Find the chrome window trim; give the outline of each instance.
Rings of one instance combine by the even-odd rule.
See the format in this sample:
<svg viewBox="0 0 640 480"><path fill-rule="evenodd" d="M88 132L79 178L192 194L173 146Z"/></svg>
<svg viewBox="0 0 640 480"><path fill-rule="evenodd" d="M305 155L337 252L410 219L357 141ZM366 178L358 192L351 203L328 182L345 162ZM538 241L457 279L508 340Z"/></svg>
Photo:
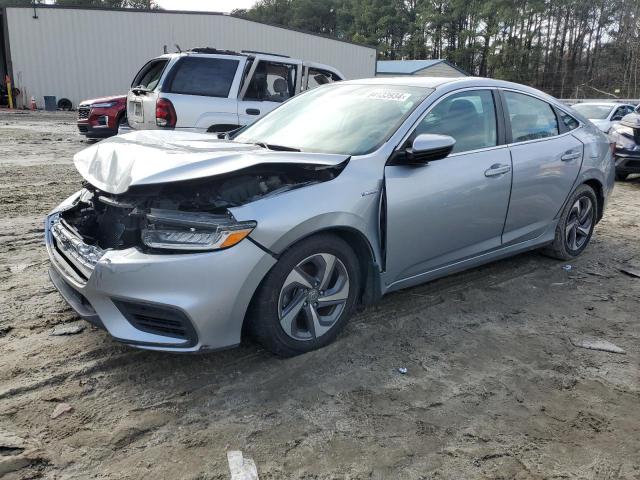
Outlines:
<svg viewBox="0 0 640 480"><path fill-rule="evenodd" d="M559 105L549 103L548 101L534 94L511 88L497 88L504 92L511 92L529 96L545 103L551 108L554 115L553 108L554 106L573 118L578 122L579 126L572 130L548 137L517 142L511 142L506 145L510 147L513 146L540 142L563 137L585 126L583 125L585 124L569 112L566 111L566 108L563 108ZM560 128L559 121L556 116L558 124L558 132L560 132ZM505 109L509 110L505 98ZM508 115L508 111L504 112Z"/></svg>
<svg viewBox="0 0 640 480"><path fill-rule="evenodd" d="M417 126L438 104L452 95L468 91L486 90L495 91L498 89L492 86L478 86L476 87L466 87L454 90L445 94L440 97L427 107L425 111L420 114L418 118L409 128L398 144L394 147L393 152L401 150L401 146L407 141ZM483 148L453 153L447 156L446 158L491 150L502 148L506 148L508 144L496 144L498 145ZM494 101L494 110L496 117L496 143L498 140L497 136L498 122L498 112ZM429 97L427 96L423 102L427 101Z"/></svg>

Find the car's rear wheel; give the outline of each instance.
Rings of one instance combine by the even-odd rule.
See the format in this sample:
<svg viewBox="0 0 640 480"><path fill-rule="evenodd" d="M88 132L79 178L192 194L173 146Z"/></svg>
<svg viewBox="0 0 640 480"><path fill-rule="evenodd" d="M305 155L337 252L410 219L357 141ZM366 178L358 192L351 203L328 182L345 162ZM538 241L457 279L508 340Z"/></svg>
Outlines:
<svg viewBox="0 0 640 480"><path fill-rule="evenodd" d="M339 332L343 328L352 312L360 290L360 271L357 257L349 245L338 237L328 234L321 234L302 241L285 252L264 280L251 305L248 320L250 332L265 348L280 356L291 356L307 352L324 346L333 341Z"/></svg>
<svg viewBox="0 0 640 480"><path fill-rule="evenodd" d="M544 249L543 253L555 258L566 260L576 257L586 248L591 238L597 217L597 199L594 191L589 185L581 185L576 190L565 207L557 225L554 242Z"/></svg>
<svg viewBox="0 0 640 480"><path fill-rule="evenodd" d="M615 177L617 181L624 181L628 178L629 174L628 173L616 172Z"/></svg>

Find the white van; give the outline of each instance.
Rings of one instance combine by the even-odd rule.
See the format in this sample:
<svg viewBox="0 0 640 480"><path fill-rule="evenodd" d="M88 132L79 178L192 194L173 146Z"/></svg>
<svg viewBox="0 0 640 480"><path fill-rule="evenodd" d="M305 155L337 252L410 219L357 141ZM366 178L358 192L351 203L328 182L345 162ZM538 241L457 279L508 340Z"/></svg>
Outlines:
<svg viewBox="0 0 640 480"><path fill-rule="evenodd" d="M161 128L182 129L204 132L225 132L253 122L289 98L301 92L326 83L342 80L344 76L336 69L329 66L272 54L244 51L240 53L209 48L197 48L186 52L162 55L145 64L135 77L127 97L127 113L129 125L132 129L157 129Z"/></svg>

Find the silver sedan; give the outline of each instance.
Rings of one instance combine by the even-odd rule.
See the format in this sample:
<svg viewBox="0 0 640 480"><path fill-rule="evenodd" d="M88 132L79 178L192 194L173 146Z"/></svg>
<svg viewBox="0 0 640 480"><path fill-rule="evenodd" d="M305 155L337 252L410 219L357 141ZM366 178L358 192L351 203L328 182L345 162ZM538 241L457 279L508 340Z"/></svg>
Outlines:
<svg viewBox="0 0 640 480"><path fill-rule="evenodd" d="M85 187L58 206L46 219L46 243L52 265L49 273L55 286L80 316L107 330L115 339L142 348L186 353L237 346L245 332L279 355L295 355L326 345L336 337L357 305L369 305L388 293L538 247L555 258L567 260L579 255L587 246L613 187L614 171L611 148L605 135L579 114L539 91L517 84L479 78L386 78L343 82L320 87L293 98L261 120L223 139L204 134L175 131L141 131L118 136L87 148L74 156L76 167L86 181Z"/></svg>

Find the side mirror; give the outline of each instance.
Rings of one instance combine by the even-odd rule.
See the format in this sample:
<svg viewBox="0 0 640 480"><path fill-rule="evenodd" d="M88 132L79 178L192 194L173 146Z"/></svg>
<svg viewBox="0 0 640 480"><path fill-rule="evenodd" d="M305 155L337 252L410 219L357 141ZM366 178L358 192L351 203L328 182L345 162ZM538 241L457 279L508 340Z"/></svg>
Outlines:
<svg viewBox="0 0 640 480"><path fill-rule="evenodd" d="M413 141L411 147L405 150L403 159L396 163L407 164L424 164L447 157L451 152L455 144L455 139L447 135L431 134L419 134Z"/></svg>

